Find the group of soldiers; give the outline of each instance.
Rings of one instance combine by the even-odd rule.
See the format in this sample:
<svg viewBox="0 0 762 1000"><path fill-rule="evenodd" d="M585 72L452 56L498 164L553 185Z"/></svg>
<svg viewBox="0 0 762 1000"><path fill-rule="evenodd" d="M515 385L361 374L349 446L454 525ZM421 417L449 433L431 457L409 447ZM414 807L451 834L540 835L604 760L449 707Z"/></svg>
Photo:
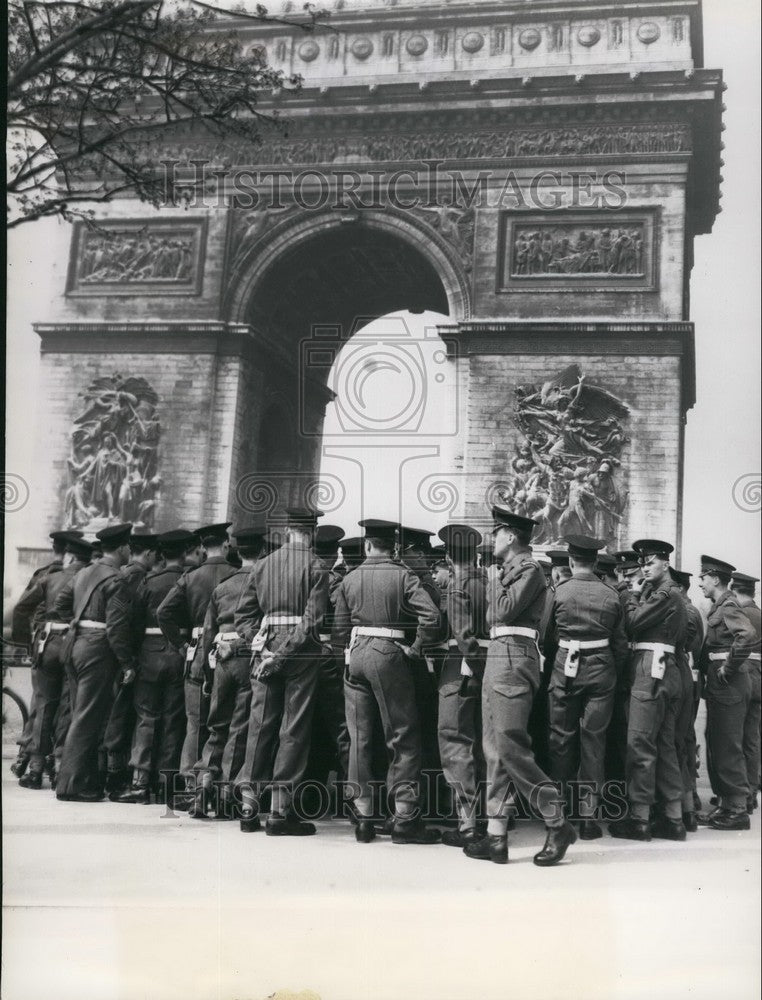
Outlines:
<svg viewBox="0 0 762 1000"><path fill-rule="evenodd" d="M88 542L79 531L52 532L55 560L34 575L14 610L13 638L33 648L33 710L13 769L25 789L42 789L45 774L59 801L149 803L156 798L196 819L235 818L248 834L264 828L269 836L314 835L314 817L347 816L360 844L386 835L399 845L444 843L475 859L508 863L508 833L518 818L542 818L547 836L534 864L557 865L574 840L604 837L603 818L615 838L684 840L701 825L722 830L748 830L760 780L760 610L754 602L756 579L717 559L703 555L698 585L711 605L705 621L688 596L692 575L670 566L671 544L647 538L611 555L597 539L573 534L564 548L534 556L531 545L536 520L493 506L491 534L461 523L442 527L435 547L432 532L374 518L358 522L364 534L349 538L339 526L320 524L321 511L292 507L277 526L216 524L155 535L135 533L130 524L109 525ZM701 696L706 700L707 766L715 807L703 812L696 791L698 759L694 724Z"/></svg>

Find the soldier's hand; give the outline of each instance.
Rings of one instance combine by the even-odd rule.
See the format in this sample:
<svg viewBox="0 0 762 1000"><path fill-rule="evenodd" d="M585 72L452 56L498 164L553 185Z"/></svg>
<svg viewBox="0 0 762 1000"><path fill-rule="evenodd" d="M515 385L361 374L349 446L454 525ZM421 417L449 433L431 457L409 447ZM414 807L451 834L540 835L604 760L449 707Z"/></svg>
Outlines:
<svg viewBox="0 0 762 1000"><path fill-rule="evenodd" d="M724 664L718 668L717 673L718 680L723 684L727 685L729 680L726 665Z"/></svg>
<svg viewBox="0 0 762 1000"><path fill-rule="evenodd" d="M135 681L136 671L132 668L123 671L121 685L123 686L127 686Z"/></svg>
<svg viewBox="0 0 762 1000"><path fill-rule="evenodd" d="M420 657L418 653L410 646L398 641L395 641L395 645L396 645L401 649L405 656L411 659L419 659Z"/></svg>
<svg viewBox="0 0 762 1000"><path fill-rule="evenodd" d="M631 583L631 590L633 594L639 595L642 591L645 585L645 581L643 577L638 577L633 579Z"/></svg>
<svg viewBox="0 0 762 1000"><path fill-rule="evenodd" d="M189 647L189 643L183 643L179 649L179 652L183 659L183 661L186 661L187 654Z"/></svg>
<svg viewBox="0 0 762 1000"><path fill-rule="evenodd" d="M273 653L266 652L261 655L257 664L252 671L252 677L258 680L266 680L276 672L272 668L272 664L275 658Z"/></svg>
<svg viewBox="0 0 762 1000"><path fill-rule="evenodd" d="M217 659L220 661L224 661L228 659L232 656L232 644L228 642L220 642L217 647Z"/></svg>

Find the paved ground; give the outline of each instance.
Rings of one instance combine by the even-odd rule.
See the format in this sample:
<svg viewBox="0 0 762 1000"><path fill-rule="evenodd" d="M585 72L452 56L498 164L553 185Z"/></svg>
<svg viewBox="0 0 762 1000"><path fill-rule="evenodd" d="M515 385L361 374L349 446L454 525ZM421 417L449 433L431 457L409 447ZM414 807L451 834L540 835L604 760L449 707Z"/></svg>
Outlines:
<svg viewBox="0 0 762 1000"><path fill-rule="evenodd" d="M313 990L321 1000L621 1000L714 1000L718 995L743 1000L759 994L759 813L750 833L698 832L686 844L601 842L574 846L562 867L540 871L530 861L543 836L539 826L528 824L512 837L511 864L503 868L469 860L450 847L396 847L387 840L357 846L346 823L322 823L317 837L299 841L240 834L236 824L165 817L160 806L58 803L50 791L35 793L19 789L3 760L4 849L3 1000L262 1000L277 990Z"/></svg>

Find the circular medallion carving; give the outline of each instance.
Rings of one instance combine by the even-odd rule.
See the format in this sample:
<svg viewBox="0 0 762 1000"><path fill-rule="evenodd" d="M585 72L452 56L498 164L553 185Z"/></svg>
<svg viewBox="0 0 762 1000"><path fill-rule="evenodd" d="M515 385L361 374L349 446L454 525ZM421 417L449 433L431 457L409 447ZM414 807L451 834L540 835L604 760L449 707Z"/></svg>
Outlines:
<svg viewBox="0 0 762 1000"><path fill-rule="evenodd" d="M351 50L355 57L359 60L365 60L371 55L374 49L374 45L370 38L364 36L358 38L352 43Z"/></svg>
<svg viewBox="0 0 762 1000"><path fill-rule="evenodd" d="M471 53L475 53L481 50L484 44L484 37L481 33L474 31L464 34L462 41L462 46L465 51Z"/></svg>
<svg viewBox="0 0 762 1000"><path fill-rule="evenodd" d="M600 39L601 35L599 30L592 26L586 26L579 29L577 36L579 43L585 47L593 47Z"/></svg>
<svg viewBox="0 0 762 1000"><path fill-rule="evenodd" d="M539 31L534 28L528 28L521 32L518 39L520 46L524 49L531 52L538 47L541 41L541 36Z"/></svg>
<svg viewBox="0 0 762 1000"><path fill-rule="evenodd" d="M419 35L413 35L407 40L406 47L408 53L413 56L420 56L428 49L428 41L423 35L417 34Z"/></svg>
<svg viewBox="0 0 762 1000"><path fill-rule="evenodd" d="M301 59L306 62L311 62L317 57L320 51L319 46L314 40L309 40L302 43L298 50L298 53Z"/></svg>
<svg viewBox="0 0 762 1000"><path fill-rule="evenodd" d="M657 24L653 22L643 22L637 30L637 36L640 41L647 45L652 43L660 37L660 30Z"/></svg>

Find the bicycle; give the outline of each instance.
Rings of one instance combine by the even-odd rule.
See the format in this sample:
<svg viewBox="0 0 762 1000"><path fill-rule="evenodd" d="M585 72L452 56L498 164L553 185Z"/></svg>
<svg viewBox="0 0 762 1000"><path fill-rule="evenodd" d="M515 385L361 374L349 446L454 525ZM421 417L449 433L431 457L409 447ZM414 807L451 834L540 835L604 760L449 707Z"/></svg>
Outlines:
<svg viewBox="0 0 762 1000"><path fill-rule="evenodd" d="M19 744L29 719L29 709L23 697L16 692L7 682L11 680L13 667L27 667L32 663L28 646L8 641L2 638L2 672L3 676L2 693L2 739L3 747Z"/></svg>

